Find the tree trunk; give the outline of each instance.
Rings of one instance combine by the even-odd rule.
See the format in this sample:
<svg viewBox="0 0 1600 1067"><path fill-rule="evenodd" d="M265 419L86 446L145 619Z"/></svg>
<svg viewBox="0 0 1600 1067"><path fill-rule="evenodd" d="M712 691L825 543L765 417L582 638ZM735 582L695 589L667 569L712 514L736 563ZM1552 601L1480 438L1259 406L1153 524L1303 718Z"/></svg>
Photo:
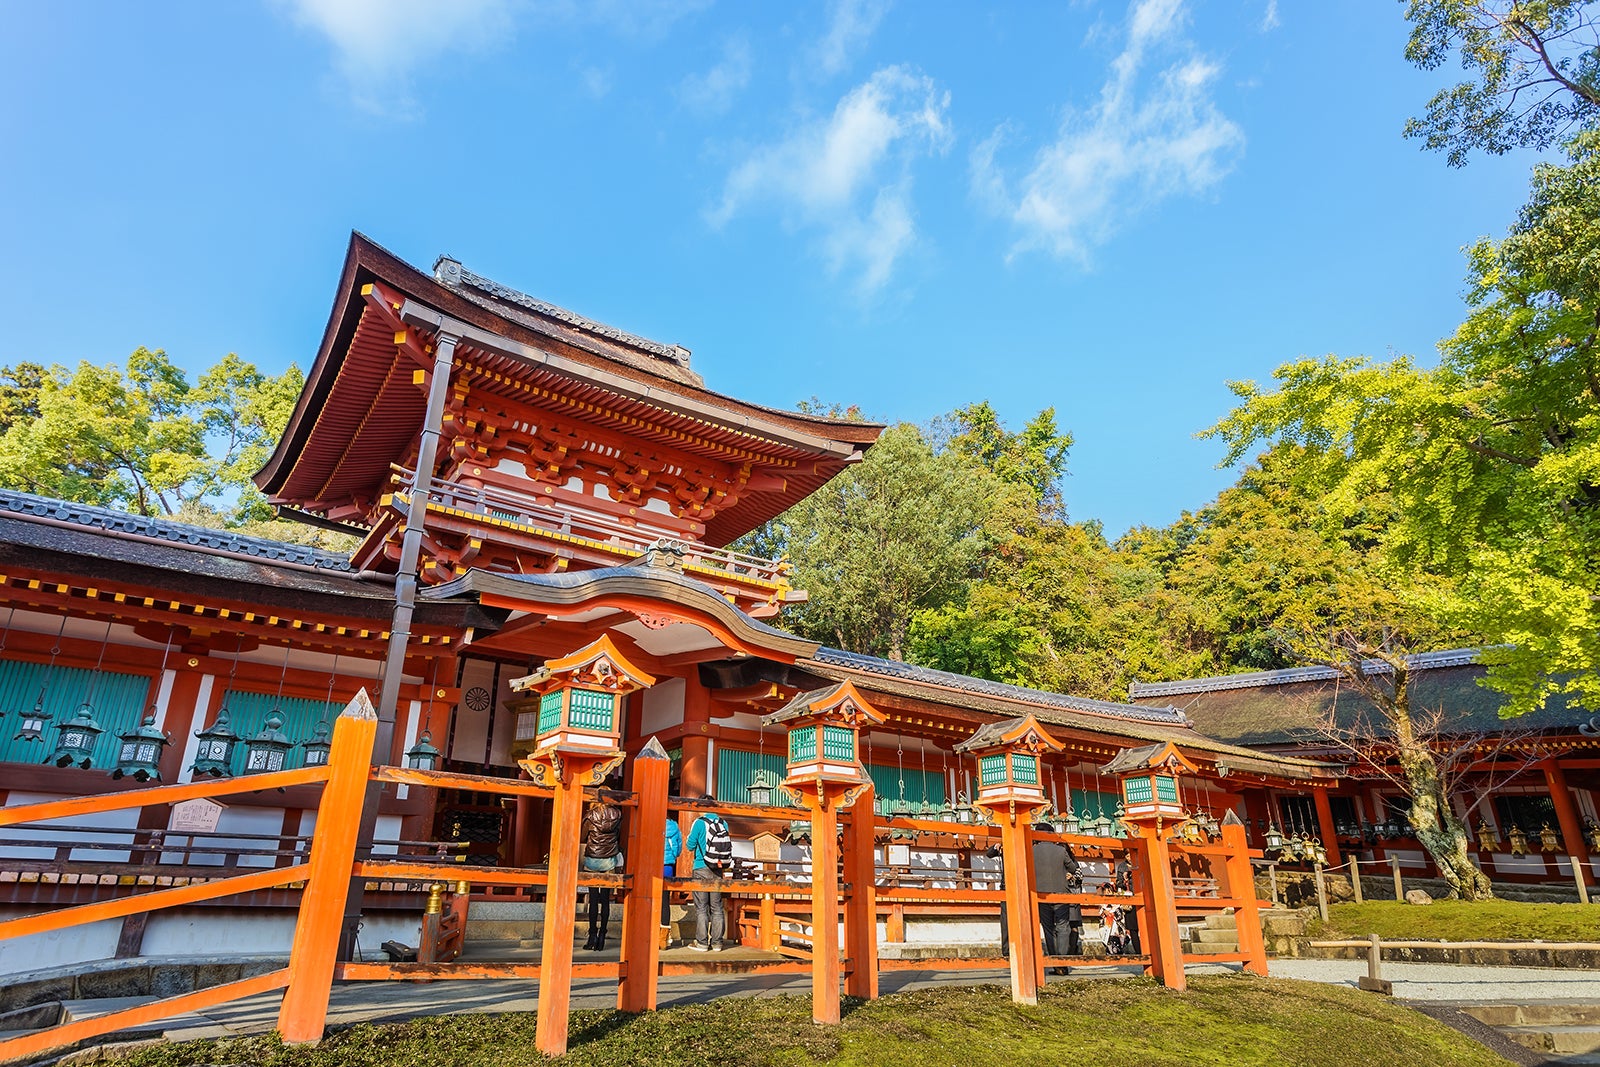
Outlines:
<svg viewBox="0 0 1600 1067"><path fill-rule="evenodd" d="M1419 841L1437 866L1441 876L1451 887L1455 896L1464 901L1481 901L1495 898L1491 881L1473 862L1468 853L1470 840L1468 828L1456 814L1445 789L1431 747L1416 737L1409 714L1409 698L1406 671L1398 666L1395 672L1396 688L1391 718L1395 729L1399 760L1410 788L1412 804L1408 821Z"/></svg>

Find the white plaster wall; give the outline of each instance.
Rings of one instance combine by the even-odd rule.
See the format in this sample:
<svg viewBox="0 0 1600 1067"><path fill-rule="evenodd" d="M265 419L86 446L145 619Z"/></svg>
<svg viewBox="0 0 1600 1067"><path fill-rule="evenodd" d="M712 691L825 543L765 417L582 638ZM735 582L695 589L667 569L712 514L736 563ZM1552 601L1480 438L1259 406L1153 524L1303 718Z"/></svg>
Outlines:
<svg viewBox="0 0 1600 1067"><path fill-rule="evenodd" d="M49 847L37 848L22 846L0 848L0 859L52 859L55 854L55 842L60 838L59 827L73 827L136 828L140 810L135 808L51 820L41 830L22 827L9 828L4 836L16 840L37 840L50 843ZM128 850L79 849L71 850L69 857L72 861L112 863L129 861ZM14 807L64 799L61 795L14 792L8 796L5 807ZM73 834L75 840L125 844L130 839L124 833L83 833Z"/></svg>
<svg viewBox="0 0 1600 1067"><path fill-rule="evenodd" d="M0 940L0 973L10 974L114 957L123 921L119 918L71 927L61 930ZM0 919L9 919L36 912L35 908L0 908Z"/></svg>
<svg viewBox="0 0 1600 1067"><path fill-rule="evenodd" d="M287 955L292 945L296 919L294 912L278 909L224 908L194 908L151 913L143 942L143 956L237 955ZM357 941L365 958L376 958L383 940L396 940L415 946L420 932L421 916L387 912L365 916ZM120 923L112 922L111 949L104 954L112 955Z"/></svg>
<svg viewBox="0 0 1600 1067"><path fill-rule="evenodd" d="M374 833L374 842L397 842L401 837L402 817L392 815L384 816L380 815L376 821ZM395 855L398 851L398 845L378 843L373 848L373 855Z"/></svg>
<svg viewBox="0 0 1600 1067"><path fill-rule="evenodd" d="M217 833L260 834L278 835L282 832L284 808L267 808L227 807L219 816ZM270 849L278 847L274 841L259 841L240 838L203 838L208 851L191 853L186 862L198 866L219 866L224 864L229 849ZM269 867L274 865L272 857L241 855L238 860L240 867ZM180 852L170 851L162 854L162 863L184 863L184 857ZM185 843L183 835L169 835L169 842L180 844Z"/></svg>
<svg viewBox="0 0 1600 1067"><path fill-rule="evenodd" d="M683 715L685 699L685 681L681 678L670 678L644 691L641 721L641 735L647 737L661 732L681 721Z"/></svg>
<svg viewBox="0 0 1600 1067"><path fill-rule="evenodd" d="M470 763L482 763L486 759L490 727L494 710L493 706L481 712L468 708L465 702L465 693L480 687L490 692L492 701L494 689L494 665L486 660L468 659L465 664L461 684L462 700L455 710L454 731L450 747L449 758Z"/></svg>

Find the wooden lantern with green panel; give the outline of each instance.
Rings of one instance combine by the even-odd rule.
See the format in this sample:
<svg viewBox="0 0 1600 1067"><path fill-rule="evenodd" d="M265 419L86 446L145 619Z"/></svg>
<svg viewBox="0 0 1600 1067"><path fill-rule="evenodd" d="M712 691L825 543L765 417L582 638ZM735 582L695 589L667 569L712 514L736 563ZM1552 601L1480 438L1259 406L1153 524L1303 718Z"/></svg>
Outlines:
<svg viewBox="0 0 1600 1067"><path fill-rule="evenodd" d="M1121 751L1102 769L1104 773L1120 779L1123 804L1122 822L1131 826L1151 826L1158 832L1164 824L1181 823L1189 817L1182 804L1179 783L1180 774L1195 774L1197 769L1170 741Z"/></svg>
<svg viewBox="0 0 1600 1067"><path fill-rule="evenodd" d="M538 784L548 784L563 777L569 767L577 770L587 784L599 784L620 762L624 704L628 694L655 685L655 679L631 664L614 645L608 635L571 654L546 662L536 673L511 681L512 690L537 694L537 723L531 752L518 762Z"/></svg>

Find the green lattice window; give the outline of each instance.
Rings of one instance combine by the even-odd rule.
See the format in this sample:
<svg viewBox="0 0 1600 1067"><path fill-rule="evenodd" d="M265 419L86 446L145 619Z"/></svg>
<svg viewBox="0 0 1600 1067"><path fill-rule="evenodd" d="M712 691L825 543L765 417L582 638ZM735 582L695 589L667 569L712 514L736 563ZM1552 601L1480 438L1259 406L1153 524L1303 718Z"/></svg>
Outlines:
<svg viewBox="0 0 1600 1067"><path fill-rule="evenodd" d="M1172 777L1159 775L1154 777L1157 800L1176 804L1179 800L1176 779Z"/></svg>
<svg viewBox="0 0 1600 1067"><path fill-rule="evenodd" d="M325 700L276 696L272 693L229 691L223 697L229 713L231 727L240 735L241 741L235 745L231 767L234 776L245 774L250 753L245 742L265 729L266 721L275 714L282 720L281 732L296 743L296 747L283 754L281 767L271 767L272 760L267 762L268 769L293 769L303 765L304 751L299 744L314 737L315 725L326 716L331 725L341 709L336 705L331 707Z"/></svg>
<svg viewBox="0 0 1600 1067"><path fill-rule="evenodd" d="M105 732L97 739L92 755L92 767L102 769L114 768L120 743L119 734L136 728L150 700L151 677L103 670L97 677L89 670L57 665L52 673L45 663L0 661L0 710L9 715L0 739L0 761L38 763L53 750L58 736L55 727L73 718L86 698L92 701L93 715ZM42 744L13 739L20 722L19 712L30 711L42 697L45 712L53 726L47 726Z"/></svg>
<svg viewBox="0 0 1600 1067"><path fill-rule="evenodd" d="M980 784L984 786L1003 783L1007 780L1006 762L1004 754L993 754L981 757L979 761L980 777Z"/></svg>
<svg viewBox="0 0 1600 1067"><path fill-rule="evenodd" d="M789 762L794 763L801 763L813 760L817 757L817 731L813 728L808 727L792 731L789 736Z"/></svg>
<svg viewBox="0 0 1600 1067"><path fill-rule="evenodd" d="M1011 757L1013 780L1019 784L1034 785L1039 785L1039 773L1037 756L1014 753Z"/></svg>
<svg viewBox="0 0 1600 1067"><path fill-rule="evenodd" d="M580 689L572 689L568 724L575 729L610 732L614 729L615 696L609 692Z"/></svg>
<svg viewBox="0 0 1600 1067"><path fill-rule="evenodd" d="M1130 804L1138 804L1149 803L1153 798L1152 788L1148 777L1138 777L1125 779L1123 783L1123 790L1126 801Z"/></svg>
<svg viewBox="0 0 1600 1067"><path fill-rule="evenodd" d="M855 759L854 736L853 731L845 727L835 726L824 726L823 731L823 748L824 758L833 761L851 761Z"/></svg>
<svg viewBox="0 0 1600 1067"><path fill-rule="evenodd" d="M560 690L556 690L543 695L540 703L537 730L538 735L542 735L555 730L559 728L561 720L562 694Z"/></svg>

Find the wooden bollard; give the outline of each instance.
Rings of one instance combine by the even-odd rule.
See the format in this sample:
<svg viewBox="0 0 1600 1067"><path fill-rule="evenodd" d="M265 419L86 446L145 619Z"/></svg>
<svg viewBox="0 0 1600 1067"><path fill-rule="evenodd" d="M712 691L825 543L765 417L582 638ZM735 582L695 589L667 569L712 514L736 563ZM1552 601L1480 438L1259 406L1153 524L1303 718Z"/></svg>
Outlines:
<svg viewBox="0 0 1600 1067"><path fill-rule="evenodd" d="M1270 891L1272 904L1276 907L1279 903L1279 896L1276 863L1268 865Z"/></svg>
<svg viewBox="0 0 1600 1067"><path fill-rule="evenodd" d="M1399 859L1396 855L1390 857L1391 862L1395 897L1395 901L1404 901L1404 896L1403 884Z"/></svg>
<svg viewBox="0 0 1600 1067"><path fill-rule="evenodd" d="M1569 856L1580 903L1588 904L1590 900L1583 869L1577 856Z"/></svg>
<svg viewBox="0 0 1600 1067"><path fill-rule="evenodd" d="M1314 867L1314 879L1320 918L1326 923L1329 918L1324 867L1318 862Z"/></svg>
<svg viewBox="0 0 1600 1067"><path fill-rule="evenodd" d="M1378 934L1371 933L1368 951L1368 975L1358 977L1358 987L1363 990L1392 996L1392 982L1381 979L1381 942Z"/></svg>
<svg viewBox="0 0 1600 1067"><path fill-rule="evenodd" d="M1349 864L1354 902L1361 905L1364 901L1363 891L1360 879L1359 858L1351 857Z"/></svg>

